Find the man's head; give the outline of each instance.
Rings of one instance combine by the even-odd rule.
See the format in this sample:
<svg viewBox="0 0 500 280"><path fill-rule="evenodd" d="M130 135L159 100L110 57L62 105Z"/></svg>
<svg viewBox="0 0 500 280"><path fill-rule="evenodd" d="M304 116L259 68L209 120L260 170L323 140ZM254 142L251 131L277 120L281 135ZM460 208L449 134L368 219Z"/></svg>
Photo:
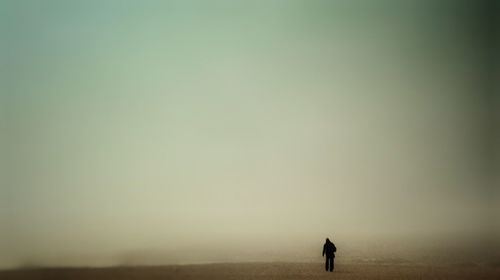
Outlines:
<svg viewBox="0 0 500 280"><path fill-rule="evenodd" d="M326 242L329 243L330 242L329 238L326 238Z"/></svg>

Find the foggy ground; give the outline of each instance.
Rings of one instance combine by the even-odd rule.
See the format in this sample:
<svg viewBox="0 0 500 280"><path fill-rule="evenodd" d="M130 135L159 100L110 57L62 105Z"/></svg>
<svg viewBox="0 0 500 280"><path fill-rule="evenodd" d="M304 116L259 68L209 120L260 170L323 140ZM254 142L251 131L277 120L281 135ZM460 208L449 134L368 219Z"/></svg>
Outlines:
<svg viewBox="0 0 500 280"><path fill-rule="evenodd" d="M71 279L75 280L92 279L98 280L103 279L109 280L114 279L218 279L222 280L237 279L373 279L500 279L500 266L465 265L461 266L455 265L440 266L387 264L383 265L369 264L338 264L334 273L324 271L322 263L235 263L233 264L214 264L126 267L96 268L55 268L0 271L0 280L26 280L35 279L39 280L46 279L56 280L61 279Z"/></svg>

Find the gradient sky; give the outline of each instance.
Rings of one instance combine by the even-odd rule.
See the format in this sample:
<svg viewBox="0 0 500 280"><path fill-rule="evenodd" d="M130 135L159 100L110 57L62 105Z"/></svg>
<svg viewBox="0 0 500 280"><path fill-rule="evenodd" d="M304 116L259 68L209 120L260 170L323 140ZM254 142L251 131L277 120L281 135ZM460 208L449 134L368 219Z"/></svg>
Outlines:
<svg viewBox="0 0 500 280"><path fill-rule="evenodd" d="M155 250L182 253L200 247L203 262L214 260L209 248L234 250L245 261L250 247L276 249L293 244L321 243L327 235L342 243L349 240L482 233L488 220L488 206L497 191L493 187L495 118L492 96L487 88L491 44L480 5L458 1L34 1L0 1L1 116L1 180L0 267L28 264L73 265L99 265L113 263L109 260L135 250ZM219 259L233 260L230 255Z"/></svg>

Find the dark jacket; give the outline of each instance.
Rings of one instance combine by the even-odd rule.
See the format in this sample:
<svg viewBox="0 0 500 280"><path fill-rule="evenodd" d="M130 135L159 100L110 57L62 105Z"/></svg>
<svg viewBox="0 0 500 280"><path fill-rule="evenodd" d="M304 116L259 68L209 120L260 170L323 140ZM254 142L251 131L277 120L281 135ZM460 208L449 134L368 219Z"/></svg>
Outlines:
<svg viewBox="0 0 500 280"><path fill-rule="evenodd" d="M324 244L323 251L323 257L326 254L327 257L335 257L335 253L337 249L336 248L334 244L334 243L328 241Z"/></svg>

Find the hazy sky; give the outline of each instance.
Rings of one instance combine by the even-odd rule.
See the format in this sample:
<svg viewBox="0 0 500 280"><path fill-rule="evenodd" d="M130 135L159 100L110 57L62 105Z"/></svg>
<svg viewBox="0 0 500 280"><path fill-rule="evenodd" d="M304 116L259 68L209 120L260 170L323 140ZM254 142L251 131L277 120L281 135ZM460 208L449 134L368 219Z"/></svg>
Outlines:
<svg viewBox="0 0 500 280"><path fill-rule="evenodd" d="M479 233L486 231L490 205L498 191L494 187L494 137L498 122L494 118L491 66L493 45L482 5L466 1L41 1L0 1L1 124L0 267L27 264L108 264L112 258L138 250L157 250L181 255L194 249L204 256L196 261L213 261L213 251L228 249L238 252L238 261L251 259L248 247L279 249L322 241L328 236L341 243L349 240ZM221 260L232 260L235 256L225 255Z"/></svg>

